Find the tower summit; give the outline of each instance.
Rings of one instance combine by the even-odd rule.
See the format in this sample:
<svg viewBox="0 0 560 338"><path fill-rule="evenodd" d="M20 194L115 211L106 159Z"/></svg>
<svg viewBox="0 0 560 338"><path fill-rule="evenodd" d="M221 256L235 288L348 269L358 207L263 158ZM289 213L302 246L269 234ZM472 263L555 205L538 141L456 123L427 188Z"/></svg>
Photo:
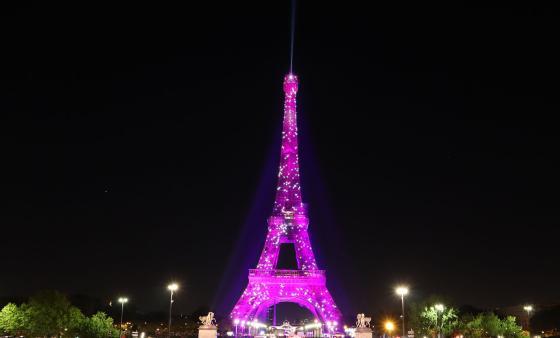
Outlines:
<svg viewBox="0 0 560 338"><path fill-rule="evenodd" d="M305 213L302 201L300 184L299 171L297 128L296 97L298 86L298 81L297 77L291 73L285 76L283 86L285 95L281 153L280 166L278 176L278 185L273 210L273 216L305 215Z"/></svg>
<svg viewBox="0 0 560 338"><path fill-rule="evenodd" d="M283 87L285 95L281 151L276 196L271 215L268 219L268 231L263 250L256 268L249 270L249 283L230 315L234 321L253 321L263 317L268 308L282 302L296 303L308 309L318 320L327 325L327 330L334 332L342 316L326 287L325 270L318 270L307 230L309 222L306 209L302 201L299 171L296 101L298 86L298 77L290 72L284 79ZM298 269L290 270L276 268L281 244L293 244Z"/></svg>

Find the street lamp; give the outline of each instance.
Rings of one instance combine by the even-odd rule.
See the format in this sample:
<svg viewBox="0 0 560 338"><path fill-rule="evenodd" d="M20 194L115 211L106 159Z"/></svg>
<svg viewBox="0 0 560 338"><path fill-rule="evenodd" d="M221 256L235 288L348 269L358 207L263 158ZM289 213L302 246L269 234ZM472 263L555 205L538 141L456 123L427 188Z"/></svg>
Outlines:
<svg viewBox="0 0 560 338"><path fill-rule="evenodd" d="M529 333L529 337L530 335L530 314L533 310L533 306L531 305L526 305L522 308L527 312L527 330Z"/></svg>
<svg viewBox="0 0 560 338"><path fill-rule="evenodd" d="M385 329L389 334L390 335L392 334L390 333L394 330L395 326L393 322L391 321L386 321L384 324Z"/></svg>
<svg viewBox="0 0 560 338"><path fill-rule="evenodd" d="M119 299L118 297L118 302L121 303L121 309L120 326L120 333L119 337L123 336L122 335L123 322L124 304L128 302L128 298L124 297L120 297Z"/></svg>
<svg viewBox="0 0 560 338"><path fill-rule="evenodd" d="M443 304L436 304L434 307L436 311L436 326L438 329L438 338L441 338L441 329L437 324L438 322L439 312L443 312L445 307L444 306ZM442 319L441 328L443 325L443 317Z"/></svg>
<svg viewBox="0 0 560 338"><path fill-rule="evenodd" d="M401 300L402 312L401 316L402 320L402 338L406 337L405 322L404 300L404 296L408 294L409 293L409 289L405 286L398 286L395 290L397 294L401 296Z"/></svg>
<svg viewBox="0 0 560 338"><path fill-rule="evenodd" d="M175 291L177 291L179 287L177 283L172 283L168 285L167 288L170 292L170 300L169 313L168 332L168 337L171 337L171 331L172 313L173 295Z"/></svg>

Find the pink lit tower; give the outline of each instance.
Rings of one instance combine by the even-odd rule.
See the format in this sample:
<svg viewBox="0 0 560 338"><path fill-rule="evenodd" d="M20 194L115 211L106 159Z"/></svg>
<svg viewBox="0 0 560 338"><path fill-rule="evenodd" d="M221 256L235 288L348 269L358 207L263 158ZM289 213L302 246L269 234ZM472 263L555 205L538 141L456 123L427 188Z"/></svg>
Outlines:
<svg viewBox="0 0 560 338"><path fill-rule="evenodd" d="M336 331L341 315L326 286L325 271L318 269L311 245L308 233L309 220L306 208L302 201L298 157L298 141L296 103L298 84L297 76L291 73L284 77L283 87L285 96L280 166L276 196L271 215L268 219L268 232L263 250L256 269L249 269L249 283L231 313L231 318L236 323L252 321L264 317L268 308L282 302L296 303L310 310L329 332ZM277 269L280 245L286 243L292 243L295 249L298 269L293 270Z"/></svg>

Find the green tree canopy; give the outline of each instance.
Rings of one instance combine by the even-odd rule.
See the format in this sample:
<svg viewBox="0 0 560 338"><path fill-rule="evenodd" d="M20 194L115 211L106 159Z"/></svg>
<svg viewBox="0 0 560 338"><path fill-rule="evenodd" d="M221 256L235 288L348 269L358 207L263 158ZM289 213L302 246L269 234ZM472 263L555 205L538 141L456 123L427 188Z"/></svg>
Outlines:
<svg viewBox="0 0 560 338"><path fill-rule="evenodd" d="M70 304L70 303L64 295L55 291L45 291L39 293L31 298L25 311L27 318L27 330L30 335L35 336L49 337L54 336L59 336L65 333L72 333L77 332L84 317L80 310Z"/></svg>
<svg viewBox="0 0 560 338"><path fill-rule="evenodd" d="M19 307L15 304L9 302L0 312L0 332L7 333L13 335L18 335L24 332L26 326L25 305Z"/></svg>
<svg viewBox="0 0 560 338"><path fill-rule="evenodd" d="M464 311L461 313L452 307L444 307L443 311L436 309L435 303L449 304L449 302L440 300L441 298L432 296L420 302L412 303L409 308L409 327L413 329L418 336L426 336L435 337L440 331L444 337L454 336L459 334L467 338L495 338L499 337L508 338L529 338L519 325L517 325L515 317L510 316L502 318L491 312L471 311L475 308L469 307L463 307Z"/></svg>
<svg viewBox="0 0 560 338"><path fill-rule="evenodd" d="M500 319L497 315L491 312L481 313L475 316L470 314L466 314L461 317L459 330L465 337L480 338L488 338L502 336L506 338L521 338L525 337L521 327L516 324L515 317L509 316L504 319Z"/></svg>
<svg viewBox="0 0 560 338"><path fill-rule="evenodd" d="M73 306L64 295L55 291L46 291L37 294L30 299L29 303L18 306L12 303L7 304L0 312L0 333L7 333L11 335L21 335L33 337L53 337L108 338L113 338L118 337L118 330L113 327L113 319L102 312L98 312L90 317L85 317L79 309Z"/></svg>
<svg viewBox="0 0 560 338"><path fill-rule="evenodd" d="M79 332L79 336L85 338L99 338L118 337L119 331L113 327L113 319L109 317L103 312L98 312L89 318L85 317L80 326Z"/></svg>
<svg viewBox="0 0 560 338"><path fill-rule="evenodd" d="M452 307L444 307L442 312L436 309L435 304L442 302L436 297L431 297L424 301L411 304L409 314L409 326L415 331L418 336L428 336L435 337L440 331L445 336L450 334L455 331L458 326L458 319L457 310Z"/></svg>
<svg viewBox="0 0 560 338"><path fill-rule="evenodd" d="M522 327L517 324L516 319L514 316L507 316L504 320L503 318L501 325L502 325L503 335L507 338L527 338L527 334L523 331Z"/></svg>

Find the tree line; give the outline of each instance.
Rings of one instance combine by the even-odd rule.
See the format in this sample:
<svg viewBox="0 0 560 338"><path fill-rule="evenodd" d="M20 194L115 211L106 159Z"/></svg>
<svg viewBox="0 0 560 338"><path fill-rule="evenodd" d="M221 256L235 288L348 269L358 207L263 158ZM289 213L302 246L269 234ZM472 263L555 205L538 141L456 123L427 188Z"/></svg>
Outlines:
<svg viewBox="0 0 560 338"><path fill-rule="evenodd" d="M42 291L30 298L28 302L17 305L11 302L4 306L0 312L0 332L16 336L47 337L113 338L119 336L119 331L114 327L112 318L107 316L104 312L99 312L87 317L62 294L56 291Z"/></svg>
<svg viewBox="0 0 560 338"><path fill-rule="evenodd" d="M421 337L425 336L430 337L437 337L439 333L443 337L456 337L461 336L471 338L494 338L498 337L509 338L528 338L530 334L518 325L514 316L507 316L501 317L490 311L484 311L482 312L465 310L461 311L453 307L437 307L438 302L431 299L423 302L410 304L408 326L415 330L415 336Z"/></svg>

